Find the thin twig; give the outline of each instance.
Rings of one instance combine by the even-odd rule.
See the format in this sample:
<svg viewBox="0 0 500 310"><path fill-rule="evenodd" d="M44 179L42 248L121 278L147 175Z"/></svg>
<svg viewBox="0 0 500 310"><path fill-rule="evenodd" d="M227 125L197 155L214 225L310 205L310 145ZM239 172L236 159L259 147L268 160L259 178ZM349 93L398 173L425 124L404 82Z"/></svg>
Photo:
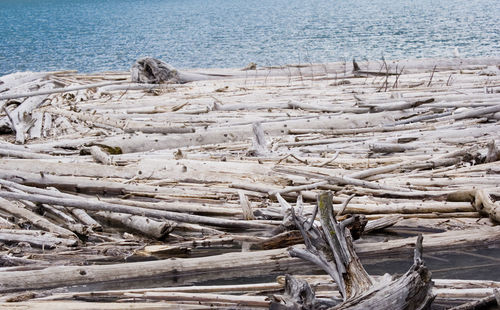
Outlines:
<svg viewBox="0 0 500 310"><path fill-rule="evenodd" d="M435 72L435 68L436 70L437 65L435 65L432 71L429 82L428 81L427 87L430 87L433 77L433 76Z"/></svg>
<svg viewBox="0 0 500 310"><path fill-rule="evenodd" d="M336 216L338 216L342 215L342 214L345 210L348 204L352 199L353 198L355 197L355 194L353 194L347 198L343 203L340 210L339 211Z"/></svg>

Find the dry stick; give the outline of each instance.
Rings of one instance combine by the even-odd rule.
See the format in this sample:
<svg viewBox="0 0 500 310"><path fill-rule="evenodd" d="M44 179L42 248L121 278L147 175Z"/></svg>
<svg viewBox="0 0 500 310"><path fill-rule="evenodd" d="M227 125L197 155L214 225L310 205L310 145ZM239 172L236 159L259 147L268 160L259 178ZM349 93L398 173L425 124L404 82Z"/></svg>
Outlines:
<svg viewBox="0 0 500 310"><path fill-rule="evenodd" d="M399 74L396 75L396 78L394 84L393 83L393 88L397 88L398 81L404 69L404 65L401 69L401 72L400 70ZM397 72L397 65L396 67L396 74Z"/></svg>
<svg viewBox="0 0 500 310"><path fill-rule="evenodd" d="M333 157L333 158L325 160L325 161L317 165L313 165L317 167L322 167L326 166L326 165L331 163L336 160L340 153L340 152L341 151L337 150Z"/></svg>
<svg viewBox="0 0 500 310"><path fill-rule="evenodd" d="M448 78L446 85L447 86L451 86L451 80L453 73L451 73Z"/></svg>
<svg viewBox="0 0 500 310"><path fill-rule="evenodd" d="M347 206L352 199L353 198L357 195L353 194L350 196L345 200L340 208L339 212L335 215L337 216L341 216L345 210Z"/></svg>
<svg viewBox="0 0 500 310"><path fill-rule="evenodd" d="M107 220L113 224L116 223L131 229L139 232L146 236L157 239L162 239L166 237L175 227L177 223L170 221L156 221L143 216L140 216L127 214L111 212L101 212L96 212L96 215Z"/></svg>
<svg viewBox="0 0 500 310"><path fill-rule="evenodd" d="M433 68L430 78L429 83L428 81L427 87L430 87L433 77L434 74L437 66L436 64Z"/></svg>
<svg viewBox="0 0 500 310"><path fill-rule="evenodd" d="M448 116L440 117L436 119L437 121L456 120L479 117L487 114L491 114L495 113L500 112L500 104L498 104L498 105L481 108L470 111L463 112Z"/></svg>
<svg viewBox="0 0 500 310"><path fill-rule="evenodd" d="M272 196L278 194L284 194L292 192L299 192L301 191L315 189L319 187L331 183L328 181L320 181L310 184L308 184L296 186L287 187L287 188L281 190L273 191L268 192L270 196Z"/></svg>
<svg viewBox="0 0 500 310"><path fill-rule="evenodd" d="M244 193L243 191L239 190L238 192L240 203L243 213L243 218L246 220L254 220L255 218L253 214L252 208L250 203L247 197Z"/></svg>
<svg viewBox="0 0 500 310"><path fill-rule="evenodd" d="M94 211L107 211L159 218L163 218L175 221L191 223L197 223L232 228L242 228L265 229L273 228L273 225L252 222L248 221L221 219L203 216L185 214L166 211L147 209L103 202L99 201L93 201L82 199L74 199L53 197L36 194L28 194L12 193L0 191L0 197L12 199L25 200L39 203L43 203L61 205L68 207L74 207Z"/></svg>
<svg viewBox="0 0 500 310"><path fill-rule="evenodd" d="M388 86L389 70L387 64L386 65L386 75L385 86L385 90L383 91L387 92ZM396 67L396 71L397 73L397 69ZM385 58L384 61L385 63Z"/></svg>

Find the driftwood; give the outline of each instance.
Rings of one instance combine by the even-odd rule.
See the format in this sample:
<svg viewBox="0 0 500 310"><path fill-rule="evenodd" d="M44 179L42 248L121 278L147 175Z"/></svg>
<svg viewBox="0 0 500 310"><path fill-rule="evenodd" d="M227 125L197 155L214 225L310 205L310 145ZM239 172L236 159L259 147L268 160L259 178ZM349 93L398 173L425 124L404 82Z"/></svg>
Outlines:
<svg viewBox="0 0 500 310"><path fill-rule="evenodd" d="M319 272L318 266L288 255L288 246L307 252L303 238L289 210L292 201L299 200L293 210L311 240L322 232L319 218L312 222L318 193L327 190L335 191L332 204L338 226L352 223L345 232L345 240L360 238L351 245L365 266L358 266L355 260L343 268L347 271L393 266L385 262L406 260L414 251L416 235L422 232L430 269L445 255L453 258L435 273L445 277L467 263L470 255L479 263L463 268L494 281L495 274L483 271L495 267L497 250L493 247L500 239L497 222L499 174L498 85L499 75L483 75L487 65L498 65L498 58L360 62L355 73L349 63L295 65L241 69L208 69L201 74L177 69L177 78L195 82L186 84L130 83L130 71L89 74L64 73L16 74L0 78L0 98L22 97L0 100L0 113L5 130L0 142L0 197L0 226L5 240L0 241L0 309L13 307L4 301L32 300L17 305L26 307L103 308L138 302L141 309L159 306L166 308L207 307L233 308L259 300L259 305L246 307L263 309L284 300L292 304L303 292L308 304L331 306L366 296L355 280L337 276L341 285L333 283L333 276L310 276ZM436 281L434 306L447 308L491 295L500 283ZM279 284L260 290L229 285L221 289L205 283L236 278L243 283L264 276L268 282L279 275ZM372 289L389 290L416 274L412 272L399 279L363 276ZM342 250L336 259L327 240L323 243L332 274L338 273L337 260L356 257ZM41 299L57 299L51 287L61 288L76 284L57 303L41 305ZM18 146L6 110L12 119L21 117L23 126L17 132ZM175 222L175 228L167 236L159 234L163 223ZM166 290L142 289L130 291L133 287L169 286ZM203 296L205 305L196 304L196 294L211 293ZM120 216L112 224L98 215ZM28 113L13 112L24 105ZM195 289L189 291L190 284L201 284Z"/></svg>
<svg viewBox="0 0 500 310"><path fill-rule="evenodd" d="M117 223L133 231L137 231L143 234L152 238L159 239L163 239L175 228L176 224L175 222L167 221L162 221L162 222L153 220L146 217L134 215L120 213L104 212L98 212L96 215L113 223Z"/></svg>
<svg viewBox="0 0 500 310"><path fill-rule="evenodd" d="M199 223L224 227L236 227L259 228L269 228L273 226L251 221L242 221L223 219L212 218L203 216L184 214L167 211L147 209L97 201L90 201L82 199L66 198L54 197L45 195L33 194L13 193L0 191L0 197L15 199L26 200L38 203L43 203L60 205L94 211L101 211L120 212L139 216L144 215L159 218L165 218L170 220L191 223Z"/></svg>
<svg viewBox="0 0 500 310"><path fill-rule="evenodd" d="M433 300L431 275L423 263L422 258L422 236L418 238L415 251L414 263L408 272L398 279L394 280L388 278L375 283L362 266L353 248L351 234L347 227L359 225L359 217L352 217L341 222L336 222L330 191L318 195L318 206L321 223L321 228L316 227L313 223L291 210L295 223L302 233L307 249L293 248L289 250L290 255L312 262L329 274L338 286L343 301L334 307L337 309L389 309L406 309L410 307L421 309L428 309ZM323 305L320 300L316 300L308 284L303 282L299 283L295 280L288 280L286 285L289 297L292 301L288 300L284 309L313 309L321 307L330 307L331 304Z"/></svg>
<svg viewBox="0 0 500 310"><path fill-rule="evenodd" d="M44 90L35 91L26 93L15 94L7 95L1 95L0 100L7 100L28 97L47 95L51 94L60 93L72 92L78 90L101 87L117 84L121 84L127 81L113 81L111 82L106 82L84 85L80 86L76 86L65 88L59 88Z"/></svg>
<svg viewBox="0 0 500 310"><path fill-rule="evenodd" d="M70 239L60 238L55 235L45 232L37 231L15 230L8 230L0 229L0 241L8 243L18 243L22 242L38 247L45 249L46 247L47 249L54 248L60 246L66 247L71 246L76 246L78 243L78 241L74 239Z"/></svg>
<svg viewBox="0 0 500 310"><path fill-rule="evenodd" d="M483 189L479 189L475 191L474 200L474 207L481 213L488 215L490 218L500 224L500 202L494 202L491 197L490 193Z"/></svg>
<svg viewBox="0 0 500 310"><path fill-rule="evenodd" d="M131 82L152 84L171 83L177 84L178 83L184 83L202 80L206 80L215 78L219 78L222 76L213 76L204 74L200 74L184 72L179 71L172 66L160 60L149 57L138 59L131 69Z"/></svg>
<svg viewBox="0 0 500 310"><path fill-rule="evenodd" d="M45 218L31 211L16 205L14 203L0 197L0 209L19 218L25 219L30 222L35 226L64 237L75 237L74 233L66 229L54 224Z"/></svg>
<svg viewBox="0 0 500 310"><path fill-rule="evenodd" d="M29 289L42 289L75 285L141 279L145 279L162 276L165 281L171 280L176 282L181 275L189 276L203 274L203 279L225 279L233 277L237 274L241 277L243 272L245 277L251 277L278 269L281 273L288 273L304 269L304 262L299 259L290 257L286 248L272 250L231 253L198 258L170 259L160 261L88 266L56 266L34 271L15 271L0 273L0 292L6 292L21 291ZM486 246L497 243L500 239L500 234L496 228L473 231L449 232L427 235L425 245L428 252L433 253L450 250L462 247ZM414 237L385 242L365 243L354 248L362 259L370 258L393 257L403 254L407 255L411 253L415 243Z"/></svg>
<svg viewBox="0 0 500 310"><path fill-rule="evenodd" d="M474 301L455 307L454 307L449 310L465 310L486 309L494 309L494 307L500 307L500 291L497 289L495 289L494 294L490 296Z"/></svg>

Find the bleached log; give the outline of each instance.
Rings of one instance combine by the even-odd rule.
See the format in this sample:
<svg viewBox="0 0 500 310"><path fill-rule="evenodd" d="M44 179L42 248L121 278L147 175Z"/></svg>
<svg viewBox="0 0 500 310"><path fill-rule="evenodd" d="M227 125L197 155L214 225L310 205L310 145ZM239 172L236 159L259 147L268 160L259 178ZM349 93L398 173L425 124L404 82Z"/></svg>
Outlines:
<svg viewBox="0 0 500 310"><path fill-rule="evenodd" d="M147 262L117 264L111 265L69 266L55 266L40 270L24 271L0 272L0 292L50 288L64 286L112 281L120 281L128 279L147 278L157 276L177 276L181 274L188 274L194 272L216 272L218 278L224 278L225 274L229 275L228 266L239 271L255 269L263 270L270 259L279 259L281 265L292 259L282 250L252 252L250 257L248 252L244 253L238 252L205 257L185 259L181 258Z"/></svg>
<svg viewBox="0 0 500 310"><path fill-rule="evenodd" d="M182 147L222 143L229 143L239 141L245 141L252 137L252 125L241 125L228 128L215 128L190 134L172 134L167 136L145 135L134 135L125 140L121 137L109 137L96 142L108 146L120 147L123 153L127 153L165 149L174 149ZM383 123L391 123L398 117L400 112L396 112L390 115L382 114L373 114L368 117L364 115L356 114L344 116L333 121L331 116L318 116L317 118L304 120L291 120L273 123L262 123L263 132L269 135L279 135L288 131L288 128L344 128L363 127Z"/></svg>
<svg viewBox="0 0 500 310"><path fill-rule="evenodd" d="M404 217L398 216L386 216L382 218L375 220L369 220L364 229L363 233L368 233L386 228L392 226L402 219Z"/></svg>
<svg viewBox="0 0 500 310"><path fill-rule="evenodd" d="M100 224L94 219L84 210L76 208L71 208L70 211L73 215L77 219L83 224L87 226L94 231L102 231L102 225Z"/></svg>
<svg viewBox="0 0 500 310"><path fill-rule="evenodd" d="M93 146L91 147L90 148L90 152L93 158L96 162L101 163L105 165L110 165L112 164L112 160L110 156L102 150L101 149L101 148L97 146Z"/></svg>
<svg viewBox="0 0 500 310"><path fill-rule="evenodd" d="M431 99L418 101L410 102L394 102L383 104L367 104L365 103L357 105L362 108L364 107L369 108L371 112L392 111L403 110L408 109L412 109L428 103L434 102L434 98L429 98Z"/></svg>
<svg viewBox="0 0 500 310"><path fill-rule="evenodd" d="M240 206L243 212L243 218L246 220L251 220L255 219L252 209L251 204L247 197L243 192L244 191L238 191L239 198L240 202Z"/></svg>
<svg viewBox="0 0 500 310"><path fill-rule="evenodd" d="M48 96L46 95L41 95L28 98L24 100L22 104L17 107L5 117L0 120L0 128L5 128L9 127L9 123L11 124L11 128L15 131L16 135L16 141L20 143L24 144L24 136L33 125L33 124L37 122L36 117L41 117L40 113L36 114L33 114L33 110L34 110L44 103ZM49 83L40 87L41 92L52 89L53 85ZM6 113L8 111L4 109Z"/></svg>
<svg viewBox="0 0 500 310"><path fill-rule="evenodd" d="M75 86L66 88L59 88L43 90L26 93L15 94L5 95L0 95L0 100L5 100L21 98L26 97L40 96L58 93L63 93L92 88L97 88L105 86L117 84L126 83L126 81L108 81L110 82L105 82L92 84L88 84L79 86Z"/></svg>
<svg viewBox="0 0 500 310"><path fill-rule="evenodd" d="M210 309L210 306L192 305L180 302L179 303L173 302L160 302L156 303L146 302L122 302L118 303L100 302L76 301L41 301L35 300L33 301L3 302L0 303L0 307L5 310L16 310L20 307L26 307L32 310L44 310L48 309L55 310L86 310L90 309L111 310L121 310L125 308L131 310L172 310L183 309L187 310Z"/></svg>
<svg viewBox="0 0 500 310"><path fill-rule="evenodd" d="M191 223L198 223L224 227L243 228L271 228L274 226L251 221L243 221L224 219L213 218L204 216L184 214L166 211L147 209L114 204L98 201L91 201L83 199L75 199L54 197L36 194L25 194L0 191L0 197L15 199L32 201L33 202L60 205L68 207L74 207L94 211L105 211L126 213L128 214L158 218L163 218L175 221Z"/></svg>
<svg viewBox="0 0 500 310"><path fill-rule="evenodd" d="M483 189L476 189L474 197L474 207L481 213L488 215L490 218L500 224L500 202L494 202L491 197L489 192Z"/></svg>
<svg viewBox="0 0 500 310"><path fill-rule="evenodd" d="M60 238L45 232L25 231L26 230L20 231L19 230L13 231L4 229L0 229L0 241L8 243L17 243L22 242L30 244L37 247L50 249L55 248L60 246L65 247L72 247L78 245L78 240L72 239Z"/></svg>
<svg viewBox="0 0 500 310"><path fill-rule="evenodd" d="M404 152L408 150L414 150L418 148L418 146L414 145L402 144L380 143L373 143L375 144L370 144L369 147L370 151L374 153L393 153Z"/></svg>
<svg viewBox="0 0 500 310"><path fill-rule="evenodd" d="M499 112L500 112L500 105L494 105L496 106L492 106L483 108L475 109L471 111L468 111L448 116L445 116L438 119L440 120L458 120L470 118L481 117L489 114L493 114Z"/></svg>
<svg viewBox="0 0 500 310"><path fill-rule="evenodd" d="M0 198L0 209L14 216L27 220L35 226L48 231L56 234L62 237L68 237L72 238L75 237L74 233L53 223L42 217L24 208L18 206L14 204L14 203L3 198ZM16 194L15 192L10 194ZM19 195L24 195L23 193Z"/></svg>
<svg viewBox="0 0 500 310"><path fill-rule="evenodd" d="M27 84L34 81L39 80L45 79L52 72L17 72L11 74L5 75L0 77L0 93L5 92L24 84ZM8 100L6 99L0 99L1 100Z"/></svg>
<svg viewBox="0 0 500 310"><path fill-rule="evenodd" d="M493 294L489 296L473 301L452 308L449 310L470 310L481 309L485 308L486 309L494 307L500 307L500 293L498 289L495 289Z"/></svg>
<svg viewBox="0 0 500 310"><path fill-rule="evenodd" d="M32 159L50 159L54 158L53 156L45 154L29 152L27 151L14 150L4 149L0 146L0 156L17 158Z"/></svg>
<svg viewBox="0 0 500 310"><path fill-rule="evenodd" d="M117 222L120 226L132 229L133 231L137 231L146 236L157 239L162 239L166 237L175 227L177 223L170 221L158 221L147 218L148 217L127 214L111 212L97 212L96 215L106 220L112 224Z"/></svg>
<svg viewBox="0 0 500 310"><path fill-rule="evenodd" d="M44 300L55 300L70 299L76 297L105 296L111 296L121 297L128 293L164 292L204 293L221 293L225 292L230 293L236 293L261 292L278 290L283 288L283 284L275 282L269 282L267 283L243 284L217 285L201 285L183 286L165 287L145 288L114 290L107 290L87 292L58 293L45 297Z"/></svg>
<svg viewBox="0 0 500 310"><path fill-rule="evenodd" d="M220 207L208 205L202 205L194 203L164 202L166 201L154 202L147 202L131 200L123 200L115 199L101 198L101 200L113 203L119 203L125 205L135 206L143 208L153 209L177 212L182 212L204 214L208 214L230 216L241 216L243 212L238 208L232 208L228 205L225 207Z"/></svg>
<svg viewBox="0 0 500 310"><path fill-rule="evenodd" d="M240 252L196 258L155 261L151 262L116 264L104 266L99 265L87 266L55 266L40 270L0 272L0 293L31 289L41 289L73 285L94 283L161 276L167 281L170 276L177 279L180 275L198 272L204 273L204 279L222 279L233 276L229 273L228 266L231 266L231 270L237 270L239 275L249 276L260 275L268 270L287 272L293 269L293 265L298 265L302 270L304 262L297 259L290 258L286 249L271 250L248 252ZM498 243L500 239L500 233L498 229L485 227L480 229L457 231L433 234L427 234L424 245L428 253L453 250L457 247L474 246L485 246ZM361 259L382 256L387 257L399 254L409 255L414 248L416 238L405 238L386 242L364 243L355 246L355 250Z"/></svg>

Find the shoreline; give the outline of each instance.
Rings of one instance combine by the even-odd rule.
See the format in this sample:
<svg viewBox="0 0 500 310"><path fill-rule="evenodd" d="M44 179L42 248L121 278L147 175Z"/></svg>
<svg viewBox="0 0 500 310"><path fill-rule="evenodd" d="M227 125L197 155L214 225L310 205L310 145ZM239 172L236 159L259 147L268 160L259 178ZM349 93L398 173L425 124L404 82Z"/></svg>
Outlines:
<svg viewBox="0 0 500 310"><path fill-rule="evenodd" d="M418 69L431 68L435 65L443 67L453 68L457 69L460 65L465 66L492 66L500 64L500 55L496 56L460 57L444 57L422 58L387 59L386 62L390 65L394 65L399 64L403 65L409 69ZM308 62L298 63L293 63L281 65L263 66L256 64L258 70L280 69L290 67L308 67L312 65L323 70L324 66L331 70L343 71L343 67L346 66L352 70L352 58L345 61L338 61L322 63L312 63ZM32 72L58 72L77 73L83 75L115 75L128 74L130 71L113 70L82 72L69 68L55 71L32 71L28 70L9 73L0 76L0 77L15 73ZM245 66L239 68L235 67L216 67L202 68L198 67L188 68L179 67L178 69L187 72L216 73L227 74L237 72L243 70ZM365 60L357 59L357 61L361 66L366 67L381 65L384 61L380 59ZM256 70L247 70L251 72ZM131 62L130 67L134 64Z"/></svg>

